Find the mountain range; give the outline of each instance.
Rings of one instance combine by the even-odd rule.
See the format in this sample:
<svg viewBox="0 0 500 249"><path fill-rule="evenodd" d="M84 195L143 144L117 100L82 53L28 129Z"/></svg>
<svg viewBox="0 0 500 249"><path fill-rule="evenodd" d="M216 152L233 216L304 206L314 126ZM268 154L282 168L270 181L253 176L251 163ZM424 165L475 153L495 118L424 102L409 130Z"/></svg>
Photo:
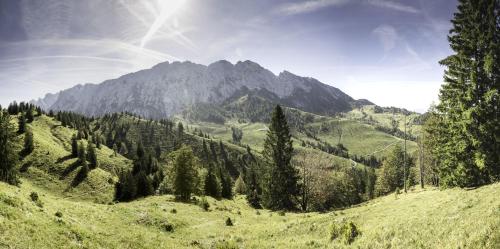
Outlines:
<svg viewBox="0 0 500 249"><path fill-rule="evenodd" d="M99 84L92 84L78 85L55 94L48 94L44 97L31 102L45 109L71 111L91 116L101 116L108 113L121 112L130 112L144 117L157 119L171 116L182 113L191 107L200 104L220 105L231 99L235 99L251 92L266 100L286 106L317 114L328 115L349 111L356 107L373 104L367 100L357 100L336 88L309 77L301 77L286 71L276 75L253 61L241 61L234 64L222 59L207 66L188 62L166 62L158 64L151 68L124 75L116 79L107 80Z"/></svg>

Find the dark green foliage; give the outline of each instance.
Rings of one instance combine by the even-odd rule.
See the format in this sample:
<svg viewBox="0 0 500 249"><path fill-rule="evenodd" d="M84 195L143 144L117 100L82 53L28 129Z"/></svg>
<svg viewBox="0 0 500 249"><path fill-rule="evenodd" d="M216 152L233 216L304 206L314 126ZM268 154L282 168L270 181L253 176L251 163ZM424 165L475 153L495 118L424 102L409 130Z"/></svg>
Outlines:
<svg viewBox="0 0 500 249"><path fill-rule="evenodd" d="M233 226L233 222L230 217L228 217L225 222L226 226Z"/></svg>
<svg viewBox="0 0 500 249"><path fill-rule="evenodd" d="M177 199L181 201L189 201L191 197L191 194L195 192L196 184L198 180L198 173L197 169L198 165L198 158L194 156L191 147L183 146L177 151L173 152L174 164L174 193Z"/></svg>
<svg viewBox="0 0 500 249"><path fill-rule="evenodd" d="M57 211L55 214L56 217L61 218L63 217L63 215L61 211Z"/></svg>
<svg viewBox="0 0 500 249"><path fill-rule="evenodd" d="M26 123L32 123L34 119L34 116L32 108L29 108L26 112Z"/></svg>
<svg viewBox="0 0 500 249"><path fill-rule="evenodd" d="M277 105L272 115L272 118L264 145L263 155L266 165L266 177L263 194L263 198L265 206L273 210L290 210L295 208L294 201L299 192L298 183L298 177L296 169L291 165L291 161L293 150L290 131L285 117L281 107Z"/></svg>
<svg viewBox="0 0 500 249"><path fill-rule="evenodd" d="M30 198L37 206L41 208L43 207L43 203L39 198L39 196L37 192L31 192L30 194Z"/></svg>
<svg viewBox="0 0 500 249"><path fill-rule="evenodd" d="M221 196L224 198L228 199L232 199L233 195L232 190L232 182L231 178L225 169L224 170L222 166L220 167L219 168L219 177L221 185Z"/></svg>
<svg viewBox="0 0 500 249"><path fill-rule="evenodd" d="M215 171L213 163L210 163L207 170L207 174L205 178L204 191L205 195L207 195L216 198L220 198L221 196L221 186L220 182L215 174L214 169Z"/></svg>
<svg viewBox="0 0 500 249"><path fill-rule="evenodd" d="M26 118L24 113L21 113L21 114L18 121L18 133L22 134L23 133L25 132L26 128Z"/></svg>
<svg viewBox="0 0 500 249"><path fill-rule="evenodd" d="M95 148L94 144L93 144L89 142L87 146L87 159L89 163L90 168L93 169L97 168L98 166L98 161L96 152L96 148Z"/></svg>
<svg viewBox="0 0 500 249"><path fill-rule="evenodd" d="M27 130L25 133L24 141L24 145L23 149L22 154L27 155L31 153L34 149L34 147L33 134L31 130Z"/></svg>
<svg viewBox="0 0 500 249"><path fill-rule="evenodd" d="M86 162L87 157L86 154L85 146L84 146L83 142L80 142L78 146L78 158L80 163Z"/></svg>
<svg viewBox="0 0 500 249"><path fill-rule="evenodd" d="M154 189L151 181L144 171L140 171L135 177L136 178L137 186L136 198L148 196L154 194Z"/></svg>
<svg viewBox="0 0 500 249"><path fill-rule="evenodd" d="M435 114L440 116L439 121L433 123L440 126L428 130L432 131L430 139L436 142L433 148L433 158L439 160L439 167L440 185L449 187L456 186L465 187L476 186L489 183L500 179L500 128L499 124L500 104L500 27L499 22L500 2L492 0L459 0L458 9L452 21L453 27L450 32L449 38L450 46L455 53L439 62L446 67L444 81L440 93L440 101Z"/></svg>
<svg viewBox="0 0 500 249"><path fill-rule="evenodd" d="M246 194L247 192L247 187L242 174L241 173L235 182L234 191L234 192L238 194Z"/></svg>
<svg viewBox="0 0 500 249"><path fill-rule="evenodd" d="M71 156L76 158L77 156L78 158L78 142L76 134L75 133L72 137L71 142Z"/></svg>
<svg viewBox="0 0 500 249"><path fill-rule="evenodd" d="M72 186L75 187L79 185L82 181L86 179L90 170L88 166L87 160L86 162L85 160L81 162L81 166L79 171L75 177L72 183Z"/></svg>
<svg viewBox="0 0 500 249"><path fill-rule="evenodd" d="M15 135L15 131L13 126L11 123L11 116L6 112L0 109L0 181L6 182L10 184L19 184L18 176L18 172L15 166L18 158L14 150L14 146L13 141Z"/></svg>
<svg viewBox="0 0 500 249"><path fill-rule="evenodd" d="M347 244L351 244L360 233L354 223L350 221L349 222L345 221L341 221L343 222L337 222L333 223L330 229L330 240L334 240L339 239L344 243Z"/></svg>
<svg viewBox="0 0 500 249"><path fill-rule="evenodd" d="M379 171L377 177L377 181L375 187L375 191L377 195L384 195L389 193L393 191L397 188L402 188L404 184L404 152L400 145L396 145L385 160L383 161L382 166ZM411 158L407 155L407 163L406 167L408 172L410 171L409 169L413 166L413 162ZM410 181L412 184L414 180L412 175L408 174L407 175L406 181Z"/></svg>
<svg viewBox="0 0 500 249"><path fill-rule="evenodd" d="M232 133L232 137L233 143L238 144L240 144L241 141L243 136L243 131L240 129L236 127L231 127Z"/></svg>
<svg viewBox="0 0 500 249"><path fill-rule="evenodd" d="M248 202L252 207L257 208L261 208L260 189L259 184L257 178L256 168L255 164L251 164L247 176L247 189L246 198Z"/></svg>

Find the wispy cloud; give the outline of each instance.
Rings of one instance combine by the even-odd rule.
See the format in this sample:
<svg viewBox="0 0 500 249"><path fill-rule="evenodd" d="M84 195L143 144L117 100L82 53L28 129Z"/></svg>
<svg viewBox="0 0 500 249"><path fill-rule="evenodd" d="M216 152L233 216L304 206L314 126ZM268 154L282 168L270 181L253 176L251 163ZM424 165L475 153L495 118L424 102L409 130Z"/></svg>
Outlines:
<svg viewBox="0 0 500 249"><path fill-rule="evenodd" d="M382 45L384 49L386 52L391 50L395 47L399 36L396 30L393 26L389 25L380 25L372 31L373 35L375 35Z"/></svg>
<svg viewBox="0 0 500 249"><path fill-rule="evenodd" d="M420 10L419 10L412 6L403 4L402 3L385 0L367 0L367 3L374 6L390 9L398 11L410 13L414 13L415 14L420 13Z"/></svg>
<svg viewBox="0 0 500 249"><path fill-rule="evenodd" d="M315 11L327 7L344 5L350 2L347 0L310 0L297 3L288 3L278 6L275 11L280 14L289 15L293 15L307 13Z"/></svg>

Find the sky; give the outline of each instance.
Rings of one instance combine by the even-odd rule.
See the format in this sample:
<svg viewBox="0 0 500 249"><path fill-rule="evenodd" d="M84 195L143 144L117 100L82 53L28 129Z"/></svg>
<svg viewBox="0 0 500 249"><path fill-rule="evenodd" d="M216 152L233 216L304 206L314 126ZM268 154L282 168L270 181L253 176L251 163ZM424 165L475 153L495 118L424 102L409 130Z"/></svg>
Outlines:
<svg viewBox="0 0 500 249"><path fill-rule="evenodd" d="M277 74L285 70L301 76L312 77L342 90L353 97L368 99L381 106L395 106L421 112L427 110L431 103L437 102L444 69L438 62L451 54L447 38L451 25L450 21L456 9L457 0L276 0L84 0L0 0L0 104L4 106L12 101L30 100L83 83L97 83L129 73L151 67L163 61L190 61L206 65L222 59L232 62L251 60Z"/></svg>

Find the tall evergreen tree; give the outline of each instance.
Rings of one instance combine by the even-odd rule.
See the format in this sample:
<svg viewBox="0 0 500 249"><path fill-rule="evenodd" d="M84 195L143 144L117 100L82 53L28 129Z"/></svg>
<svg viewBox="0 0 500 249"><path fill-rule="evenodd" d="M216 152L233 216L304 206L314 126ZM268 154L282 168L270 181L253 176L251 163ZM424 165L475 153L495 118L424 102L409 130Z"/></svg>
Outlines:
<svg viewBox="0 0 500 249"><path fill-rule="evenodd" d="M24 142L23 154L25 154L26 155L31 153L34 149L34 147L33 134L31 130L27 130L25 133Z"/></svg>
<svg viewBox="0 0 500 249"><path fill-rule="evenodd" d="M87 157L86 156L85 146L84 146L83 142L79 142L81 143L78 146L78 154L79 162L82 163L86 162Z"/></svg>
<svg viewBox="0 0 500 249"><path fill-rule="evenodd" d="M266 177L263 190L263 199L265 206L273 210L287 210L294 209L295 205L294 201L299 192L298 181L298 174L296 169L292 166L291 161L293 150L291 136L285 115L281 107L277 105L272 114L271 122L264 146L263 155L265 163L267 167Z"/></svg>
<svg viewBox="0 0 500 249"><path fill-rule="evenodd" d="M71 143L72 152L71 150L71 156L76 158L77 156L78 158L78 142L76 134L75 134L72 136Z"/></svg>
<svg viewBox="0 0 500 249"><path fill-rule="evenodd" d="M24 133L26 130L26 118L24 113L21 113L21 114L18 121L18 133Z"/></svg>
<svg viewBox="0 0 500 249"><path fill-rule="evenodd" d="M221 185L221 196L224 198L228 199L232 199L233 195L232 190L232 182L231 178L228 173L223 167L225 166L221 165L219 167L219 177Z"/></svg>
<svg viewBox="0 0 500 249"><path fill-rule="evenodd" d="M221 185L215 174L214 169L215 171L213 163L209 163L207 170L207 174L205 178L204 191L205 195L211 196L215 198L220 198L221 196Z"/></svg>
<svg viewBox="0 0 500 249"><path fill-rule="evenodd" d="M436 156L440 158L440 171L441 183L446 186L475 186L491 182L500 179L500 147L499 143L500 133L499 119L500 105L500 27L499 23L500 1L494 0L459 0L458 10L452 21L453 27L448 38L454 54L439 62L446 67L443 85L440 92L440 103L437 107L439 114L443 116L443 132L439 135L443 137L443 141L439 144L442 148Z"/></svg>
<svg viewBox="0 0 500 249"><path fill-rule="evenodd" d="M14 150L15 147L13 143L14 135L15 130L11 122L11 116L6 112L0 109L0 181L6 182L10 184L17 184L19 183L17 171L15 167L17 159L17 156Z"/></svg>
<svg viewBox="0 0 500 249"><path fill-rule="evenodd" d="M87 157L89 164L89 168L94 169L98 167L98 161L96 152L96 148L95 148L94 144L93 144L89 142L87 146Z"/></svg>
<svg viewBox="0 0 500 249"><path fill-rule="evenodd" d="M174 174L174 193L177 199L183 201L187 201L191 198L191 194L195 192L198 179L198 173L197 169L198 165L198 159L194 155L191 148L187 146L182 146L180 149L174 152L174 168L173 166Z"/></svg>
<svg viewBox="0 0 500 249"><path fill-rule="evenodd" d="M26 122L29 123L33 122L34 118L33 110L34 109L30 108L26 111Z"/></svg>

